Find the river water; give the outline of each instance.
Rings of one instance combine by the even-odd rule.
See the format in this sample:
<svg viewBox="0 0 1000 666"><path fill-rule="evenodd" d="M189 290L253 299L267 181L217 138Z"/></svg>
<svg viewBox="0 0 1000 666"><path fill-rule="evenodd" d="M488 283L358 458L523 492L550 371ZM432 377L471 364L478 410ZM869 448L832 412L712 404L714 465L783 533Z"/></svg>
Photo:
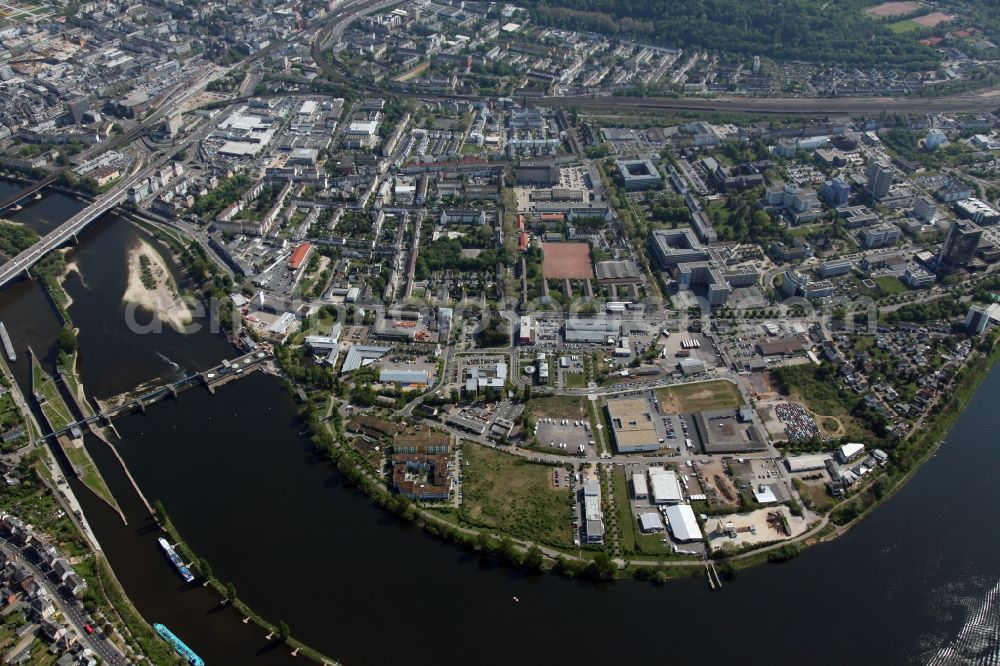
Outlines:
<svg viewBox="0 0 1000 666"><path fill-rule="evenodd" d="M1000 553L993 508L1000 498L996 433L1000 431L1000 371L993 370L942 446L908 485L840 540L810 549L791 562L742 571L720 591L710 592L701 577L660 586L628 582L597 586L550 576L528 576L484 563L384 514L312 453L290 398L273 378L256 374L221 387L213 397L199 387L115 423L123 439L115 443L149 500L161 499L181 533L221 579L233 582L241 598L272 621L286 620L293 635L346 664L553 664L580 658L609 664L633 658L679 663L768 663L992 663L999 651L1000 613L992 604L1000 578ZM156 532L105 444L87 442L127 516L129 525L78 485L86 513L129 596L148 620L165 622L211 664L288 663L292 658L228 609L220 610L214 593L181 583L155 547ZM87 231L67 257L80 265L81 276L66 283L74 301L70 312L81 331L81 376L91 394L108 395L177 371L161 355L188 369L207 368L231 351L215 336L132 335L124 324L119 301L126 251L140 232L110 216ZM37 287L24 281L0 291L0 313L20 349L29 340L38 352L51 346L59 323Z"/></svg>

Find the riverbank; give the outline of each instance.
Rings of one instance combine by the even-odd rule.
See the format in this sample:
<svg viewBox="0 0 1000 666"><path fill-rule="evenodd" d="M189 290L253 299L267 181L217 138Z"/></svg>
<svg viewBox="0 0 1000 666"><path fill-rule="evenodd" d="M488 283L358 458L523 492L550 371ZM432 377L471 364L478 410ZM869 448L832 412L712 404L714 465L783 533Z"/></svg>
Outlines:
<svg viewBox="0 0 1000 666"><path fill-rule="evenodd" d="M919 436L905 440L897 447L900 455L906 455L915 462L907 466L900 466L898 457L884 476L889 484L879 488L874 482L870 483L852 498L838 505L830 514L832 530L820 541L828 541L841 535L860 522L885 501L904 487L921 467L945 442L944 438L966 408L979 387L987 376L1000 361L1000 330L995 330L982 339L960 372L946 400L937 404L933 411L934 418L922 430ZM838 522L836 516L838 511L852 513L845 522Z"/></svg>
<svg viewBox="0 0 1000 666"><path fill-rule="evenodd" d="M166 265L165 261L158 251L149 243L144 240L139 240L135 247L130 250L128 256L128 269L126 290L122 297L123 301L139 306L153 314L161 321L170 325L178 332L183 332L186 326L192 322L191 310L181 298L176 284Z"/></svg>
<svg viewBox="0 0 1000 666"><path fill-rule="evenodd" d="M581 576L593 579L632 578L657 582L700 574L703 560L625 558L615 560L613 572L607 566L609 558L604 552L574 554L471 525L465 525L442 510L425 508L391 492L377 472L348 446L336 405L321 415L308 402L303 410L316 450L326 455L340 471L386 511L420 527L435 537L493 557L512 566L537 571L553 571L569 577ZM891 461L880 473L873 475L830 511L810 524L805 532L791 539L767 544L726 557L720 556L710 558L728 578L738 570L767 562L778 563L794 558L806 548L830 541L844 534L901 488L933 453L943 437L961 414L980 384L1000 359L1000 332L996 332L981 340L958 374L947 399L937 406L919 431L898 442L891 455ZM289 387L293 392L297 386L289 380ZM544 557L534 556L538 549ZM308 392L314 388L302 385Z"/></svg>
<svg viewBox="0 0 1000 666"><path fill-rule="evenodd" d="M256 613L238 598L235 585L224 583L214 576L207 561L197 557L181 536L179 532L170 520L162 504L158 500L154 504L154 516L159 526L168 536L174 548L186 562L190 562L202 580L202 584L209 586L220 595L220 607L230 606L241 615L244 623L251 621L262 629L268 632L267 640L272 640L272 636L277 636L277 642L290 648L292 657L301 655L326 666L339 666L339 662L304 644L291 637L288 626L282 621L277 624L273 624Z"/></svg>

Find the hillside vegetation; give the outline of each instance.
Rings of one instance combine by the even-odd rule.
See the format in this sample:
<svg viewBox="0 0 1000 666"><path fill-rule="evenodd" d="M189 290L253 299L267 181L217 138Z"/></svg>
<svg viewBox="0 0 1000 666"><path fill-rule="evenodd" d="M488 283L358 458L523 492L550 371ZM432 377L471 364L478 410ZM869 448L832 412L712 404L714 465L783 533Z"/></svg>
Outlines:
<svg viewBox="0 0 1000 666"><path fill-rule="evenodd" d="M638 3L621 0L522 0L522 4L530 7L539 23L565 28L591 31L624 38L632 38L673 47L704 49L750 56L760 55L782 60L841 63L857 67L892 66L910 70L934 69L938 60L934 50L918 43L910 36L893 33L881 22L866 16L864 9L874 3L857 0L767 0L654 0Z"/></svg>

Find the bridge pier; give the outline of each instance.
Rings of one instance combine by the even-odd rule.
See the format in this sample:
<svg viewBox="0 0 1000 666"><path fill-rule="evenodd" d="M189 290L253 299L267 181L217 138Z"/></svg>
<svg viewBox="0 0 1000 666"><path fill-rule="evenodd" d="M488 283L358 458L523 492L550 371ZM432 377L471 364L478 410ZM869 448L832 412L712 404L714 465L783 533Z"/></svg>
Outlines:
<svg viewBox="0 0 1000 666"><path fill-rule="evenodd" d="M78 245L79 241L76 233L73 233L70 237L74 245Z"/></svg>
<svg viewBox="0 0 1000 666"><path fill-rule="evenodd" d="M175 399L178 397L178 393L177 389L175 385L170 385L169 387L169 391L172 397Z"/></svg>
<svg viewBox="0 0 1000 666"><path fill-rule="evenodd" d="M23 272L24 276L28 279L32 279L32 276L30 272L28 267L24 267Z"/></svg>
<svg viewBox="0 0 1000 666"><path fill-rule="evenodd" d="M137 405L141 412L145 413L146 409L146 406L142 399L136 399L136 405Z"/></svg>

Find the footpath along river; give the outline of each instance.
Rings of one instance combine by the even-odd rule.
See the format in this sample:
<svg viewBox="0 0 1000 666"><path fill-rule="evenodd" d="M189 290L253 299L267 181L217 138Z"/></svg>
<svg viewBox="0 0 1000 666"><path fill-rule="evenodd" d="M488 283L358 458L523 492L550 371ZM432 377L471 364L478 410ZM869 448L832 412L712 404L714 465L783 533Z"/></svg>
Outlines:
<svg viewBox="0 0 1000 666"><path fill-rule="evenodd" d="M213 397L199 388L115 423L122 436L118 447L147 497L162 500L178 529L221 579L234 582L240 597L271 621L286 620L294 636L347 664L553 664L578 659L609 663L635 658L691 663L719 662L840 664L864 654L863 663L986 663L997 654L1000 614L992 603L1000 582L1000 545L993 508L1000 499L998 452L1000 369L992 371L940 449L902 490L840 540L808 550L791 562L742 571L720 591L710 592L700 577L659 586L629 582L597 586L550 576L528 576L490 565L384 514L312 453L292 401L276 379L257 374L220 388ZM148 620L165 622L211 664L286 663L292 659L228 610L218 611L215 594L182 584L155 546L155 531L105 445L90 440L89 446L129 519L129 526L77 484L88 518L128 594ZM127 330L118 300L125 286L109 274L124 263L133 227L111 216L84 233L68 258L79 258L81 278L67 283L75 302L69 311L81 330L81 375L88 392L104 396L179 370L160 355L187 369L207 368L232 351L215 336L133 335ZM0 292L0 312L20 351L30 339L36 351L49 353L59 322L36 285L20 281Z"/></svg>

